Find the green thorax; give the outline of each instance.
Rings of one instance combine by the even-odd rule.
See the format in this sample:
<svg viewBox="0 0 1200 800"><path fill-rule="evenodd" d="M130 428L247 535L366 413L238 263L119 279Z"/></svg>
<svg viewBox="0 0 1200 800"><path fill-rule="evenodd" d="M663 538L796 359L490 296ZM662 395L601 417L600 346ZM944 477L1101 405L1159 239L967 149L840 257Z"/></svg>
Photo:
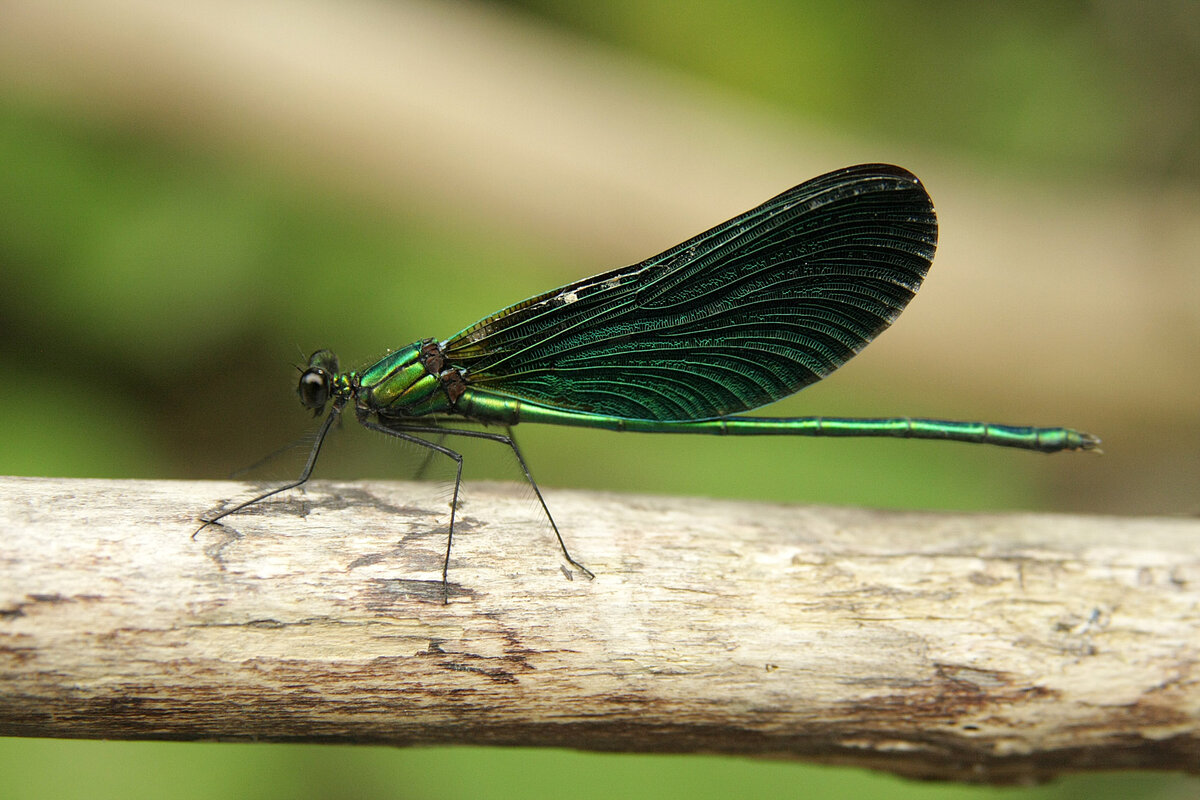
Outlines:
<svg viewBox="0 0 1200 800"><path fill-rule="evenodd" d="M379 414L385 416L419 416L450 411L466 386L459 370L447 367L439 345L431 339L416 342L402 349L389 354L357 375L356 404L362 412Z"/></svg>

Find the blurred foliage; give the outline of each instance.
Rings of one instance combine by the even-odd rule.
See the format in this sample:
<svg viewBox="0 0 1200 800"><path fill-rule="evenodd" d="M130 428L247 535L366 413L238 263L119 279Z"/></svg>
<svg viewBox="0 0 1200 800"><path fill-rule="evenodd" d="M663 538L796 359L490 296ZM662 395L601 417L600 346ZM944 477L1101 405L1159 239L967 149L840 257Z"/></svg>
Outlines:
<svg viewBox="0 0 1200 800"><path fill-rule="evenodd" d="M395 749L363 746L172 743L65 742L13 739L4 744L14 759L34 763L56 757L73 765L70 770L47 770L5 787L4 800L95 800L98 786L112 787L102 796L135 799L233 797L249 800L308 798L424 798L518 800L541 797L574 800L648 797L657 800L723 800L742 797L817 798L866 797L906 800L1079 800L1191 797L1187 778L1142 773L1069 777L1043 787L1016 789L913 782L865 771L793 764L783 761L667 755L594 754L547 750L479 748L423 748ZM94 776L95 783L81 783L80 774Z"/></svg>
<svg viewBox="0 0 1200 800"><path fill-rule="evenodd" d="M1003 163L1008 172L1116 177L1155 186L1178 181L1194 184L1200 177L1200 8L1193 0L1167 0L1150 4L1081 1L981 4L934 0L868 0L850 3L755 0L741 4L702 0L686 5L619 0L597 3L556 0L510 0L506 2L581 33L755 96L836 129L902 141L914 147L935 146L980 162Z"/></svg>

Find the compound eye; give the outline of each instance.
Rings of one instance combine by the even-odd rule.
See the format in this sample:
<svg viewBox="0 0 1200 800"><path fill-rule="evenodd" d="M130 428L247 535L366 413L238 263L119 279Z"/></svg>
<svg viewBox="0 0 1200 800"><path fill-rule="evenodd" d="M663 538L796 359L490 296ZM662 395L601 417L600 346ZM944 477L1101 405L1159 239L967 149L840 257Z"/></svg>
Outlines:
<svg viewBox="0 0 1200 800"><path fill-rule="evenodd" d="M329 377L322 369L310 368L303 373L299 382L298 391L302 404L308 409L319 410L323 408L328 400L330 387Z"/></svg>

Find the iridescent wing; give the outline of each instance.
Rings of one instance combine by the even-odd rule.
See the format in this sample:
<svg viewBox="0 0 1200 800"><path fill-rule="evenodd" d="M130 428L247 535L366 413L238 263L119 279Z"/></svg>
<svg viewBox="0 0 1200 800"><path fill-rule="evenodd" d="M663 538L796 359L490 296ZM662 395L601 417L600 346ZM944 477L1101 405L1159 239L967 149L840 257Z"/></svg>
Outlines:
<svg viewBox="0 0 1200 800"><path fill-rule="evenodd" d="M466 370L469 385L551 407L622 417L658 420L689 420L725 416L771 403L821 379L849 359L891 323L911 299L928 271L936 247L937 227L932 201L917 178L899 167L875 164L846 168L810 180L741 215L644 262L585 279L519 303L482 320L451 338L444 347L448 361Z"/></svg>

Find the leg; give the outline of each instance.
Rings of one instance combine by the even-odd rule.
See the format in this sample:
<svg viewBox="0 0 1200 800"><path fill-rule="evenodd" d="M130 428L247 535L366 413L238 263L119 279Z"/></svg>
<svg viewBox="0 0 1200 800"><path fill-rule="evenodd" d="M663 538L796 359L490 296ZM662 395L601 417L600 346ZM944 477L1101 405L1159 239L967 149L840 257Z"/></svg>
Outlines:
<svg viewBox="0 0 1200 800"><path fill-rule="evenodd" d="M239 504L210 518L201 518L202 524L192 535L193 540L206 526L217 522L221 519L259 502L271 496L304 484L310 477L324 440L334 421L341 413L342 405L334 405L318 432L316 440L301 474L297 480L266 492Z"/></svg>
<svg viewBox="0 0 1200 800"><path fill-rule="evenodd" d="M448 568L453 536L453 531L457 508L463 464L463 458L461 454L442 445L431 442L398 430L375 423L365 419L359 419L366 428L429 448L433 452L441 453L453 459L457 465L457 470L451 506L451 513L448 531L446 548L443 565L443 602L448 604Z"/></svg>
<svg viewBox="0 0 1200 800"><path fill-rule="evenodd" d="M414 480L422 480L434 457L438 451L429 448L424 459L416 471L413 477ZM444 445L445 435L438 437L436 444L440 445Z"/></svg>
<svg viewBox="0 0 1200 800"><path fill-rule="evenodd" d="M511 427L506 426L507 435L503 435L464 429L419 425L410 425L404 424L403 430L410 433L437 433L462 436L500 442L511 448L521 467L551 525L564 556L569 563L583 573L590 579L594 579L594 573L573 558L569 552L536 482L511 433ZM367 426L393 435L399 435L389 428L373 425ZM434 447L434 445L419 439L425 446Z"/></svg>

